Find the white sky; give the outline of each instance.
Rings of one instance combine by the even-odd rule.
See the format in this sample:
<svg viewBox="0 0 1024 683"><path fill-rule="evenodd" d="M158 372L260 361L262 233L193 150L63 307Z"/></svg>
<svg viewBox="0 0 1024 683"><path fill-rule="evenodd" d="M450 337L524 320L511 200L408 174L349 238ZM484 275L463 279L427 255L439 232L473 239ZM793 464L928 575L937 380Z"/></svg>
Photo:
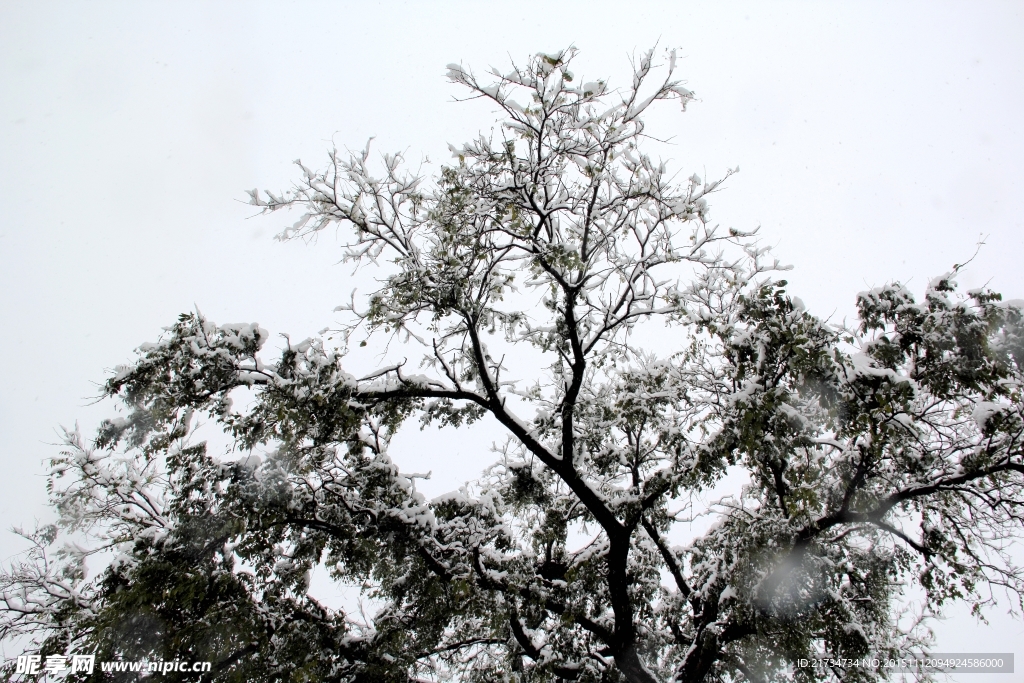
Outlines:
<svg viewBox="0 0 1024 683"><path fill-rule="evenodd" d="M848 316L857 291L898 278L919 293L929 279L970 257L981 234L988 242L960 280L965 288L988 284L1011 298L1024 298L1024 125L1024 6L1019 3L830 3L550 2L121 3L7 2L0 4L0 428L0 527L47 519L42 461L55 453L56 427L79 422L89 434L110 407L89 405L108 369L131 358L131 350L196 305L215 322L253 321L299 340L330 324L350 289L333 234L310 246L271 240L289 217L251 218L244 189L284 189L297 177L291 159L317 167L331 142L358 149L374 134L375 148L446 163L448 142L459 143L492 126L495 116L485 105L451 103L458 90L444 79L445 64L459 61L479 71L573 44L582 51L573 70L580 77L626 82L629 56L653 45L681 48L680 72L700 99L684 115L668 104L649 117L649 131L674 143L665 153L683 175L718 176L731 166L742 170L712 202L715 219L745 230L761 225L762 235L795 270L787 274L792 290L820 315ZM479 435L416 435L409 457L435 469L434 488L453 488L482 469ZM1012 651L1024 638L1024 626L995 612L988 628L956 609L939 631L942 651ZM0 532L0 562L21 547L11 535Z"/></svg>

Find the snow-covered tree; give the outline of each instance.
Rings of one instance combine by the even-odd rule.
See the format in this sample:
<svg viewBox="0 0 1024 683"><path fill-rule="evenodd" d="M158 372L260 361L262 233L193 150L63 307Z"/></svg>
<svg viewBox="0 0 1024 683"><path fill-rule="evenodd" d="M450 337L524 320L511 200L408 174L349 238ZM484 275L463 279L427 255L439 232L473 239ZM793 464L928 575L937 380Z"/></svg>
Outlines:
<svg viewBox="0 0 1024 683"><path fill-rule="evenodd" d="M547 681L877 680L883 668L799 668L800 658L892 656L927 646L925 618L953 599L984 607L1001 588L1019 602L1024 580L1007 549L1021 528L1024 498L1024 329L1020 307L986 290L955 294L956 268L931 283L920 303L899 283L859 294L856 326L829 326L789 295L753 235L711 224L706 199L720 184L693 176L681 183L642 150L644 111L657 101L693 99L674 75L674 53L658 66L649 52L635 62L632 82L618 89L601 80L576 84L569 49L481 79L455 64L447 76L504 113L500 130L453 149L455 161L431 179L406 172L402 156L332 153L325 171L302 168L301 182L285 194L250 193L263 212L298 207L303 215L282 237L305 237L336 225L351 232L345 258L378 277L379 289L341 309L346 322L334 337L288 344L276 359L261 351L270 334L256 324L220 325L188 313L106 382L104 394L122 402L123 416L105 422L91 443L71 432L49 478L60 525L27 533L34 549L0 576L0 636L31 638L39 654L95 652L99 658L211 660L214 681ZM392 435L417 424L466 428L481 421L507 437L479 460L480 479L428 501L388 454ZM362 590L364 610L330 608L308 595L312 570ZM201 416L230 436L234 448L217 458L195 432ZM368 344L397 361L362 369L356 351ZM96 578L85 572L85 558L107 552L114 558ZM735 494L702 507L706 493L737 481ZM912 585L922 588L917 614L901 613Z"/></svg>

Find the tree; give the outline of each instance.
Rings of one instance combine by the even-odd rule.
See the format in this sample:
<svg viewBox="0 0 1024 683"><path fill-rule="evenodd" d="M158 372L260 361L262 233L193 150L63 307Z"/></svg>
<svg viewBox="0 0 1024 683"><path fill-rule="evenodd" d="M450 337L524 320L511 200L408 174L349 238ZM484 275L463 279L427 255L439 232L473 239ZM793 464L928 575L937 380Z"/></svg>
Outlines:
<svg viewBox="0 0 1024 683"><path fill-rule="evenodd" d="M887 676L883 667L799 668L799 658L893 656L927 645L923 618L953 599L988 605L995 586L1020 599L1024 578L1006 549L1021 527L1024 488L1021 308L986 290L955 294L956 268L930 284L920 304L898 283L859 294L856 327L829 326L789 295L753 234L713 226L705 199L721 185L693 176L680 185L641 149L644 111L656 101L694 97L674 76L674 53L658 68L650 51L636 62L630 86L614 91L602 80L575 86L571 50L537 57L484 85L470 70L450 64L448 78L501 108L501 129L452 150L457 160L431 181L403 171L401 155L383 155L380 176L371 169L370 154L332 153L326 171L303 169L301 181L285 195L250 193L263 212L298 207L304 215L283 237L309 236L336 224L353 230L344 258L379 274L380 289L348 305L338 344L320 338L288 345L272 363L260 352L270 335L257 325L219 325L187 313L105 383L105 395L122 401L124 416L104 422L92 444L73 431L52 466L49 489L65 533L87 535L92 545L56 546L57 526L30 532L34 550L2 576L3 636L33 635L40 654L95 651L99 658L209 660L216 680L495 680L546 681L875 680ZM482 465L483 478L459 491L427 501L388 455L389 439L409 421L456 427L489 420L508 437ZM316 566L361 589L375 612L364 617L325 607L307 594L311 572ZM407 358L357 375L346 371L350 347L385 340ZM195 418L204 414L231 437L234 455L216 458L196 435ZM745 481L739 493L700 510L696 496L729 478ZM925 593L917 618L898 611L906 586L919 584ZM86 577L85 557L108 550L116 557L96 579ZM684 524L702 514L714 521L705 533L681 546ZM669 340L673 351L659 355L640 341Z"/></svg>

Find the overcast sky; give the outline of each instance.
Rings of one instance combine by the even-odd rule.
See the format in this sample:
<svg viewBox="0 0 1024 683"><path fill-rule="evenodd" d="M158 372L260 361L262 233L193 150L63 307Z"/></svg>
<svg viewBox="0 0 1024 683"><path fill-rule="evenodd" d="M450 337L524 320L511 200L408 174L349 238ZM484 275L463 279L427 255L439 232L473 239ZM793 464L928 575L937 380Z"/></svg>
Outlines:
<svg viewBox="0 0 1024 683"><path fill-rule="evenodd" d="M737 165L742 170L712 202L714 219L741 229L757 228L783 261L793 264L791 288L815 313L838 320L852 312L856 292L897 279L919 294L929 280L970 257L981 236L986 243L960 280L965 288L988 284L1011 298L1024 298L1024 5L1018 2L787 3L587 2L80 3L0 2L0 452L0 524L3 528L52 518L45 505L43 460L56 453L57 427L78 422L88 434L111 408L89 404L109 370L195 305L214 322L254 321L299 340L330 324L351 286L333 234L311 245L273 241L287 216L255 217L243 191L252 188L285 189L296 176L293 158L319 167L330 144L361 149L371 135L376 149L429 158L433 170L450 159L447 142L460 143L493 126L496 114L480 103L453 103L460 91L444 79L445 64L456 61L480 71L573 45L581 51L573 71L580 77L626 84L629 57L656 44L680 49L680 72L700 99L683 114L669 104L649 116L649 132L672 142L663 152L681 173L714 177ZM942 651L1012 651L1024 638L1024 627L994 611L990 628L955 609L939 631ZM480 473L479 438L470 435L447 441L430 486L445 491ZM423 435L416 458L440 456L441 440ZM21 547L11 535L0 531L0 562Z"/></svg>

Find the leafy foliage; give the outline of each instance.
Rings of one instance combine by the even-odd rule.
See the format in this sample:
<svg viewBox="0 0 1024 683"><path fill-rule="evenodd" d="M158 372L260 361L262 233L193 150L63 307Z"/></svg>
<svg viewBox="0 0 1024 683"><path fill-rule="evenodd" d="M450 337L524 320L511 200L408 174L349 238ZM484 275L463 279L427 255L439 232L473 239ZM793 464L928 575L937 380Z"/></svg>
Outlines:
<svg viewBox="0 0 1024 683"><path fill-rule="evenodd" d="M450 65L448 78L501 107L506 117L499 134L458 147L433 184L401 170L401 157L384 155L381 177L371 173L368 154L332 154L326 171L302 170L302 181L285 195L250 193L265 212L296 206L305 212L283 237L306 236L338 223L353 228L345 258L380 272L380 290L351 305L339 348L316 339L288 345L274 361L264 359L268 333L257 325L219 325L189 313L106 382L105 395L122 401L128 416L103 423L92 445L70 432L65 451L51 462L50 492L65 533L84 535L91 544L58 547L56 526L30 533L34 550L0 577L0 636L33 635L40 654L95 651L100 659L211 660L214 680L370 681L461 680L547 681L878 680L885 673L864 667L838 671L794 667L797 659L827 653L852 658L901 654L927 644L922 621L897 614L904 587L918 581L925 591L924 616L953 599L988 604L993 585L1020 597L1023 577L1006 550L1020 528L1023 491L1022 311L988 290L955 295L955 271L931 283L921 304L898 283L858 295L859 327L836 329L811 314L770 274L779 268L749 235L711 224L706 198L720 186L693 176L681 185L640 149L643 113L654 101L694 97L675 79L672 53L663 80L652 84L653 53L638 60L630 86L613 91L603 80L574 85L571 50L535 58L485 85L462 66ZM508 435L479 482L428 501L389 457L389 440L411 419L448 427L489 420ZM421 353L420 374L409 374L405 362L350 375L348 343L387 339ZM311 573L317 568L362 591L377 611L363 616L322 605L308 594ZM235 456L217 459L193 433L200 414L232 438ZM695 495L742 476L739 494L695 510ZM674 543L698 514L715 520L686 546ZM115 558L97 577L88 579L84 558L108 551ZM661 356L636 341L670 337L674 351Z"/></svg>

